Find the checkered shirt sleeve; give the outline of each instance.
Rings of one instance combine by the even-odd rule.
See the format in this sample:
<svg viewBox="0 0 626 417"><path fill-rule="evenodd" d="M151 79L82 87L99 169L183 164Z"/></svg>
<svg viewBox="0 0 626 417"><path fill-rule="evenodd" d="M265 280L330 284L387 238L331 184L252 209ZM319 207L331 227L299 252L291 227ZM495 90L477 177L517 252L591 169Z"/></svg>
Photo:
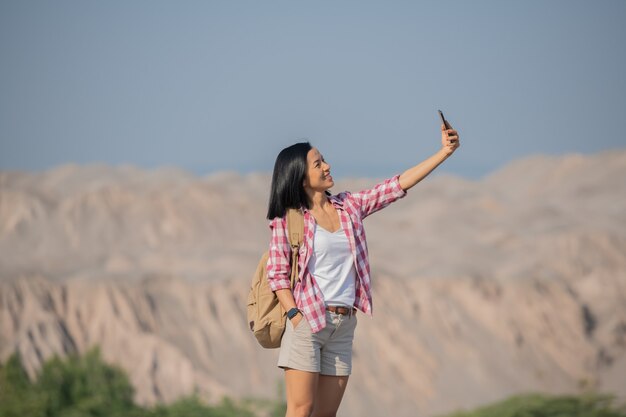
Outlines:
<svg viewBox="0 0 626 417"><path fill-rule="evenodd" d="M359 192L351 193L350 198L360 210L360 215L362 219L380 210L396 200L405 196L407 192L401 188L399 181L399 174L378 184L372 188L364 190Z"/></svg>
<svg viewBox="0 0 626 417"><path fill-rule="evenodd" d="M271 237L267 267L266 268L269 285L272 291L276 291L280 289L287 289L291 288L290 279L291 267L290 263L291 255L291 249L287 233L287 225L286 218L277 217L270 221Z"/></svg>

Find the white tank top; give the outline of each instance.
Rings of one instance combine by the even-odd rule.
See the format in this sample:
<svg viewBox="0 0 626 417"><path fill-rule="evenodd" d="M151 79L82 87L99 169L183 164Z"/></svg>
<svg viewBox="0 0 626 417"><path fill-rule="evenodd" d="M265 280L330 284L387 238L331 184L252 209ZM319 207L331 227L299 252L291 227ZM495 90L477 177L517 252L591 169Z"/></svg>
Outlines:
<svg viewBox="0 0 626 417"><path fill-rule="evenodd" d="M353 306L355 301L355 284L356 272L348 238L342 228L332 233L316 225L314 239L313 252L310 257L308 267L323 295L326 305L338 305Z"/></svg>

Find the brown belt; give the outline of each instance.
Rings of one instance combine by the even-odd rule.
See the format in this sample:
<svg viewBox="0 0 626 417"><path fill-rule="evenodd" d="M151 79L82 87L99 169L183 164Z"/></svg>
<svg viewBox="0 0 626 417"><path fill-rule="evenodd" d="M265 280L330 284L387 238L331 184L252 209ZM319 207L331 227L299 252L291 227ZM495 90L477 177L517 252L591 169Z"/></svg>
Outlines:
<svg viewBox="0 0 626 417"><path fill-rule="evenodd" d="M337 306L326 306L326 310L336 314L346 315L349 317L355 314L356 312L356 308L345 307Z"/></svg>

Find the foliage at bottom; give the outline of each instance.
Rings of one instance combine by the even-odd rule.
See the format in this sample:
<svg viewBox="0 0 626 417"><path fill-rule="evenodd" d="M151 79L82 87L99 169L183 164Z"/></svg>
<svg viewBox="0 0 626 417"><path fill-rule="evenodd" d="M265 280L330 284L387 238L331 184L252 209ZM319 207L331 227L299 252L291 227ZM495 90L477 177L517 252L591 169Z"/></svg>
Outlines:
<svg viewBox="0 0 626 417"><path fill-rule="evenodd" d="M182 398L171 404L145 408L133 403L134 390L123 370L102 361L98 347L81 356L72 355L64 359L53 357L44 364L36 380L31 382L17 354L12 355L5 364L0 364L0 417L261 417L283 417L287 409L284 402L275 400L245 399L237 402L225 397L219 405L210 406L204 403L195 395ZM454 412L445 417L626 417L626 405L617 406L613 395L589 392L578 396L548 396L540 394L532 394L513 396L501 402L469 411ZM279 398L284 390L284 386L278 386ZM393 415L392 409L388 415Z"/></svg>
<svg viewBox="0 0 626 417"><path fill-rule="evenodd" d="M195 395L188 396L168 405L158 405L152 408L141 407L133 403L134 390L126 374L121 368L105 363L101 358L99 349L95 348L82 355L71 355L64 359L54 357L44 363L35 382L31 382L17 354L12 355L5 364L0 365L0 417L247 417L255 417L260 414L270 417L284 416L284 404L278 401L250 399L239 404L225 397L219 405L211 406L205 404Z"/></svg>

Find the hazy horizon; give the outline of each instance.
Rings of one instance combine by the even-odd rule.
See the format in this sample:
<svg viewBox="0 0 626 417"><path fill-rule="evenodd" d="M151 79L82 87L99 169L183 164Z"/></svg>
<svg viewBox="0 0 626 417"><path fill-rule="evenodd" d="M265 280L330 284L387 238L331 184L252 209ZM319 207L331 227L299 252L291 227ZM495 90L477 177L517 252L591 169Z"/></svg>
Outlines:
<svg viewBox="0 0 626 417"><path fill-rule="evenodd" d="M271 168L266 170L250 170L246 171L231 169L225 169L202 173L198 173L184 167L171 164L164 164L156 166L144 167L131 163L120 163L114 164L101 161L92 161L90 162L67 162L52 166L39 169L0 168L0 172L44 174L51 171L67 166L77 166L80 168L96 168L100 167L116 169L131 168L137 169L148 173L162 170L166 171L171 170L177 171L200 178L209 178L214 176L227 175L240 175L244 177L250 175L264 175L271 177ZM464 175L442 169L445 163L431 173L428 177L449 176L456 177L471 181L480 181L501 170L505 169L513 163L538 157L543 157L559 159L559 158L577 155L591 157L609 152L626 152L626 147L621 148L609 149L600 150L596 152L585 153L581 152L570 152L562 154L541 154L539 153L524 155L495 167L479 176ZM364 179L372 179L373 180L401 173L402 169L395 170L397 171L390 170L379 175L356 175L348 172L343 175L339 174L333 174L336 180L341 181L346 181Z"/></svg>

